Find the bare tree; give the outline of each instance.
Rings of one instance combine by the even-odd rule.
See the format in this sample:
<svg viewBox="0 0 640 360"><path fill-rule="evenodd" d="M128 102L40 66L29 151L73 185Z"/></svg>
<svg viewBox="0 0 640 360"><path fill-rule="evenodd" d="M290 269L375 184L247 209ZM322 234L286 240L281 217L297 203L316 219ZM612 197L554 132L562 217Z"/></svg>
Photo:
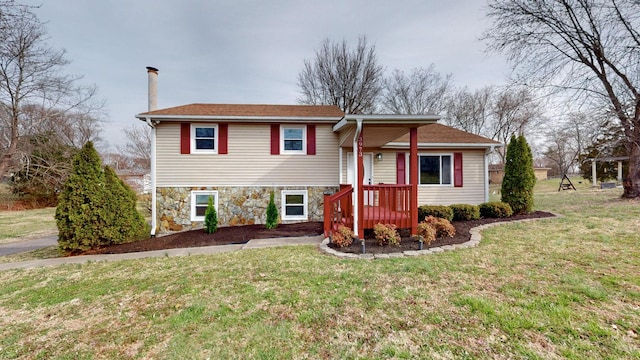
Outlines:
<svg viewBox="0 0 640 360"><path fill-rule="evenodd" d="M466 88L459 90L448 103L445 120L448 125L507 144L512 135L528 135L529 130L543 121L541 104L535 98L530 91L524 88L513 88L509 87L502 89L488 86L472 92ZM504 163L504 149L498 149L500 160Z"/></svg>
<svg viewBox="0 0 640 360"><path fill-rule="evenodd" d="M626 140L626 148L630 157L629 178L624 184L624 197L635 198L640 196L640 66L640 3L636 0L490 0L488 6L488 16L492 21L492 25L484 35L491 50L507 53L516 70L520 70L520 74L531 86L546 86L568 92L577 99L600 104L607 103L622 125Z"/></svg>
<svg viewBox="0 0 640 360"><path fill-rule="evenodd" d="M298 76L298 84L301 94L298 102L302 104L321 105L336 105L348 114L355 114L375 111L377 101L382 91L383 71L382 66L378 65L374 46L369 46L366 36L361 36L355 49L351 49L345 40L340 43L331 42L328 38L324 40L313 61L305 60L303 69Z"/></svg>
<svg viewBox="0 0 640 360"><path fill-rule="evenodd" d="M95 112L102 108L102 104L93 100L96 92L95 87L82 87L75 85L79 77L61 74L61 69L68 64L63 50L54 50L46 44L46 29L29 7L16 4L12 2L1 2L0 8L0 178L10 169L14 169L21 164L17 160L30 154L23 152L19 145L27 143L26 138L34 130L32 125L42 123L44 119L54 119L60 112L67 117L80 116L85 123L93 122L93 128L90 132L94 133L99 124L88 119L95 119ZM25 114L25 107L30 104L40 106L42 117L34 121ZM58 130L66 127L56 124ZM85 133L85 138L92 138L90 134ZM80 123L79 118L74 124Z"/></svg>
<svg viewBox="0 0 640 360"><path fill-rule="evenodd" d="M525 88L514 88L508 87L495 94L491 111L492 117L487 129L488 137L506 144L513 135L527 135L528 130L534 128L543 121L541 105L529 90ZM502 154L502 159L504 162L504 154Z"/></svg>
<svg viewBox="0 0 640 360"><path fill-rule="evenodd" d="M495 91L493 87L486 87L472 92L467 88L463 88L455 93L447 104L446 110L445 121L450 126L479 135L490 137L492 136L487 132L488 128L488 124L491 120L491 112L493 98Z"/></svg>
<svg viewBox="0 0 640 360"><path fill-rule="evenodd" d="M409 75L405 75L403 71L395 69L390 77L386 78L384 82L385 90L382 101L382 112L396 114L439 114L445 110L447 98L452 90L451 78L451 74L443 76L435 71L435 67L432 63L427 69L421 68L413 69Z"/></svg>
<svg viewBox="0 0 640 360"><path fill-rule="evenodd" d="M149 170L151 161L150 159L151 143L151 128L147 126L140 126L132 125L122 130L128 142L122 147L117 147L120 153L127 156L133 160L133 163L145 170Z"/></svg>

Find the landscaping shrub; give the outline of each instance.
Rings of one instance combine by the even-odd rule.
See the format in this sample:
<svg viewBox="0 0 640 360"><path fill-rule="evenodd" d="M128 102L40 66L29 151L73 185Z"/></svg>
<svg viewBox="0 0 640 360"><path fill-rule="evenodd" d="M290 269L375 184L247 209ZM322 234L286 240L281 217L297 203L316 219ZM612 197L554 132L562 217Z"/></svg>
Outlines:
<svg viewBox="0 0 640 360"><path fill-rule="evenodd" d="M394 224L385 224L379 223L374 225L374 232L375 238L380 246L393 245L399 245L401 241L401 238L397 230L397 226Z"/></svg>
<svg viewBox="0 0 640 360"><path fill-rule="evenodd" d="M74 157L72 170L61 191L55 217L59 233L58 238L59 247L65 251L81 251L104 246L133 241L146 237L148 233L148 227L143 218L136 210L136 195L125 183L120 180L110 167L102 168L100 158L92 143L88 142Z"/></svg>
<svg viewBox="0 0 640 360"><path fill-rule="evenodd" d="M211 234L217 231L218 223L217 212L213 204L213 197L209 195L207 208L205 212L205 218L204 225L206 233Z"/></svg>
<svg viewBox="0 0 640 360"><path fill-rule="evenodd" d="M137 211L137 195L124 181L120 179L111 167L105 165L104 169L105 183L104 190L106 193L105 209L106 225L103 229L101 244L117 244L129 242L142 239L148 237L150 228L145 221L143 216Z"/></svg>
<svg viewBox="0 0 640 360"><path fill-rule="evenodd" d="M432 216L446 219L450 221L453 219L453 212L451 208L447 206L437 205L423 205L418 208L418 219L423 219L428 216Z"/></svg>
<svg viewBox="0 0 640 360"><path fill-rule="evenodd" d="M459 221L476 220L480 218L480 212L478 206L474 205L466 204L453 204L448 206L452 209L453 215L453 221Z"/></svg>
<svg viewBox="0 0 640 360"><path fill-rule="evenodd" d="M508 203L503 202L499 202L490 202L484 203L479 206L480 216L487 218L504 218L509 217L513 215L513 211L511 207Z"/></svg>
<svg viewBox="0 0 640 360"><path fill-rule="evenodd" d="M333 232L331 236L331 242L337 246L341 248L349 246L353 243L354 234L352 230L348 227L343 225L339 225L337 231Z"/></svg>
<svg viewBox="0 0 640 360"><path fill-rule="evenodd" d="M436 231L432 223L422 222L418 224L417 232L419 233L417 235L421 236L424 244L428 245L433 242L436 238Z"/></svg>
<svg viewBox="0 0 640 360"><path fill-rule="evenodd" d="M267 207L266 214L266 222L265 227L268 229L273 229L277 227L278 225L278 211L274 201L274 195L273 190L270 194L270 199Z"/></svg>
<svg viewBox="0 0 640 360"><path fill-rule="evenodd" d="M533 166L532 153L523 135L517 137L513 135L507 149L504 171L505 173L502 181L501 190L502 201L508 203L511 207L514 214L526 214L531 212L533 207L533 190L536 180Z"/></svg>
<svg viewBox="0 0 640 360"><path fill-rule="evenodd" d="M448 219L440 218L429 216L425 218L423 223L431 225L434 229L436 233L436 237L451 237L455 236L456 232L455 228Z"/></svg>

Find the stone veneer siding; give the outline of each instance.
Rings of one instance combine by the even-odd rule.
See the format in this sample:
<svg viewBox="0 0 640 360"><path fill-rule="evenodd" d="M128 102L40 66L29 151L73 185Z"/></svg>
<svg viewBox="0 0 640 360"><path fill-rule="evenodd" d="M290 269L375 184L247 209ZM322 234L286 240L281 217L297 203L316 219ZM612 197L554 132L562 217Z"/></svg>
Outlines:
<svg viewBox="0 0 640 360"><path fill-rule="evenodd" d="M244 187L160 187L156 189L157 197L157 230L158 234L180 231L184 231L203 227L203 222L191 222L191 190L210 190L218 192L218 206L217 210L219 226L230 226L256 224L264 224L266 220L266 210L270 196L270 192L274 191L274 200L281 218L281 190L307 190L308 214L308 221L323 221L324 192L332 194L338 191L338 187L310 187L298 186L284 187L280 186L262 187L242 186ZM281 221L286 223L298 221Z"/></svg>

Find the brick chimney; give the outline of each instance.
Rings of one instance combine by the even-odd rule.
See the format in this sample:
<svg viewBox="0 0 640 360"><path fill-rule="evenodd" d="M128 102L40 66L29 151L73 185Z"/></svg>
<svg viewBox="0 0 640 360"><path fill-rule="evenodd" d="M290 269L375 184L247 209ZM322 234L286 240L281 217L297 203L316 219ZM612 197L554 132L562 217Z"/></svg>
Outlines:
<svg viewBox="0 0 640 360"><path fill-rule="evenodd" d="M153 67L146 67L148 75L148 111L152 111L157 109L157 87L158 73L158 69Z"/></svg>

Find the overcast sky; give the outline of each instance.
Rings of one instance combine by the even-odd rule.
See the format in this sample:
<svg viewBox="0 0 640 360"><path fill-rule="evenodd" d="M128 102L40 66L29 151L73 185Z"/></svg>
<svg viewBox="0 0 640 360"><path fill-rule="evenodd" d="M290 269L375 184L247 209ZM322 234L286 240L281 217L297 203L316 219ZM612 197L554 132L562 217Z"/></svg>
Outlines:
<svg viewBox="0 0 640 360"><path fill-rule="evenodd" d="M295 104L298 97L297 77L305 59L311 59L324 38L356 44L359 35L366 35L375 46L379 62L388 72L396 68L406 71L434 63L437 71L443 74L452 73L455 85L477 88L487 85L504 83L510 71L502 57L486 54L479 38L487 25L484 15L485 0L459 0L453 1L431 0L315 0L311 1L297 0L179 0L17 0L26 4L42 4L35 12L42 21L46 21L52 47L66 49L70 63L66 72L84 76L83 84L96 84L107 103L108 120L103 136L110 145L123 144L121 129L132 123L142 123L133 117L147 110L147 82L146 65L159 68L158 107L163 108L198 102L220 103Z"/></svg>

